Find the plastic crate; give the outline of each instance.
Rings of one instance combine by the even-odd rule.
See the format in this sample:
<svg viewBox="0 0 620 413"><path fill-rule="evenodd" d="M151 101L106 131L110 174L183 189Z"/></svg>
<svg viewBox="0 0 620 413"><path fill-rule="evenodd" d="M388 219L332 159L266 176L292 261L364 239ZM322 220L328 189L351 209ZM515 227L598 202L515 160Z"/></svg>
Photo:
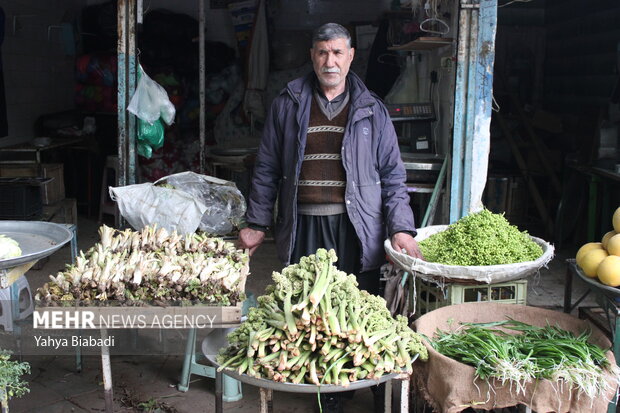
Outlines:
<svg viewBox="0 0 620 413"><path fill-rule="evenodd" d="M527 288L527 280L519 280L510 282L493 284L459 285L461 284L447 284L444 289L438 288L435 284L416 278L416 315L422 315L438 308L450 305L473 302L493 302L511 304L526 304Z"/></svg>
<svg viewBox="0 0 620 413"><path fill-rule="evenodd" d="M0 184L0 219L21 220L35 220L40 218L42 213L42 199L41 190L39 186L24 184L14 184L8 185L4 184Z"/></svg>

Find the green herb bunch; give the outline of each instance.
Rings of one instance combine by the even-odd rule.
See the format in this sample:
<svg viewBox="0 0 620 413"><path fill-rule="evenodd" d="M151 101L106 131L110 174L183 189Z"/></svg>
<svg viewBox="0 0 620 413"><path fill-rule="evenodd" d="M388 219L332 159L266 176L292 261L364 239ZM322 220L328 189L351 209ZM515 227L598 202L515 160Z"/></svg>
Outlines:
<svg viewBox="0 0 620 413"><path fill-rule="evenodd" d="M25 362L21 362L10 360L10 352L0 350L0 398L6 399L7 398L20 397L29 391L27 383L21 379L21 376L30 372L30 365ZM4 391L5 395L1 395Z"/></svg>
<svg viewBox="0 0 620 413"><path fill-rule="evenodd" d="M526 231L521 231L515 226L510 224L502 214L495 214L486 209L479 212L466 216L451 225L444 231L433 235L419 243L421 251L426 261L449 265L470 266L482 266L508 264L535 260L541 256L543 252L541 247L533 242Z"/></svg>
<svg viewBox="0 0 620 413"><path fill-rule="evenodd" d="M453 331L437 331L432 346L441 354L476 368L476 376L483 380L497 379L504 383L508 382L516 388L517 392L526 392L526 384L538 379L546 379L556 382L561 381L593 398L605 393L609 388L606 372L613 374L617 383L620 378L618 368L610 364L603 349L589 342L590 333L586 331L578 336L556 326L539 327L510 319L491 323L463 323ZM514 334L507 333L511 330Z"/></svg>

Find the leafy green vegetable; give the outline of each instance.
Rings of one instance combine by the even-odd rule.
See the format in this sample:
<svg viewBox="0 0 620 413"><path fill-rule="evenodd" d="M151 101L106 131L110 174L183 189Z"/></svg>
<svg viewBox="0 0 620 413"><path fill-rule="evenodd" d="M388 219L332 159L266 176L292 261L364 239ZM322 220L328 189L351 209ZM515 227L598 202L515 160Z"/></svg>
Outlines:
<svg viewBox="0 0 620 413"><path fill-rule="evenodd" d="M605 393L609 385L604 370L612 371L616 378L616 382L620 378L618 368L610 365L602 349L588 342L590 335L587 331L577 337L570 332L555 326L538 327L511 319L492 323L464 323L454 331L448 332L438 330L432 345L439 353L476 368L476 374L480 379L487 380L494 378L514 384L518 392L525 392L525 384L536 379L547 379L553 381L563 381L570 387L574 387L592 398ZM495 328L515 331L521 334L511 334Z"/></svg>
<svg viewBox="0 0 620 413"><path fill-rule="evenodd" d="M10 360L10 353L6 351L0 350L0 399L10 399L14 397L20 397L29 391L27 383L21 379L21 376L30 372L30 365L25 362L21 362Z"/></svg>
<svg viewBox="0 0 620 413"><path fill-rule="evenodd" d="M451 225L444 231L433 235L419 243L421 251L426 261L449 265L470 266L483 266L515 263L535 260L541 256L543 252L541 247L533 242L526 231L521 232L517 227L510 224L505 218L503 214L495 214L485 209L480 212L466 216Z"/></svg>
<svg viewBox="0 0 620 413"><path fill-rule="evenodd" d="M21 256L22 252L19 246L18 242L11 238L4 235L0 234L0 259L7 259Z"/></svg>

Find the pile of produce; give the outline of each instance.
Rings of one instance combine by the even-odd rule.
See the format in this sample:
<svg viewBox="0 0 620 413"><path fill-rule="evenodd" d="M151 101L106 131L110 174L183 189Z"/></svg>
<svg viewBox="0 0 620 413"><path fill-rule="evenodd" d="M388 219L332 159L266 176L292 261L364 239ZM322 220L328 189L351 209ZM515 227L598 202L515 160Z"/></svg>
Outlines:
<svg viewBox="0 0 620 413"><path fill-rule="evenodd" d="M0 234L0 260L18 257L22 255L22 252L19 246L18 242L11 238L4 235Z"/></svg>
<svg viewBox="0 0 620 413"><path fill-rule="evenodd" d="M493 323L464 323L453 332L438 331L432 345L441 354L476 368L476 374L480 379L487 380L494 378L504 383L508 382L518 392L525 392L526 383L539 379L547 379L555 382L560 381L572 388L575 388L592 398L605 394L609 385L606 380L606 371L610 371L620 381L618 367L610 365L604 350L588 342L589 333L582 333L578 338L570 332L554 326L539 327L512 320L506 320ZM497 327L519 333L511 334L497 329Z"/></svg>
<svg viewBox="0 0 620 413"><path fill-rule="evenodd" d="M99 230L101 240L85 253L81 252L74 265L68 265L65 271L59 273L37 291L36 298L43 305L51 305L78 300L85 306L94 301L116 300L120 305L139 305L143 303L165 305L210 304L228 306L244 299L243 291L244 275L241 270L247 266L249 258L243 251L236 249L234 245L221 239L193 233L183 236L174 232L170 233L163 228L146 227L139 231L126 230L119 231L104 225Z"/></svg>
<svg viewBox="0 0 620 413"><path fill-rule="evenodd" d="M495 214L485 209L480 212L472 214L462 218L451 225L445 230L422 240L419 244L420 249L426 261L448 265L467 266L484 266L516 263L537 260L543 253L542 248L532 240L526 231L521 232L517 227L510 224L502 214Z"/></svg>
<svg viewBox="0 0 620 413"><path fill-rule="evenodd" d="M309 384L337 384L345 386L354 380L375 379L392 372L411 371L412 357L417 354L423 360L427 359L427 352L419 336L410 329L406 317L398 316L394 319L386 307L385 300L358 289L356 278L336 269L333 264L337 259L333 250L318 249L316 254L301 258L300 263L284 268L281 273L274 272L272 278L275 283L266 288L267 295L258 298L258 306L251 309L245 322L228 336L229 345L220 352L217 360L221 365L220 369L227 368L256 377L282 382Z"/></svg>
<svg viewBox="0 0 620 413"><path fill-rule="evenodd" d="M4 406L5 401L14 397L20 397L29 391L28 384L22 378L23 375L30 373L30 365L26 362L20 362L15 360L11 360L11 355L8 351L0 350L0 402L2 402L3 412L5 411Z"/></svg>
<svg viewBox="0 0 620 413"><path fill-rule="evenodd" d="M576 255L576 263L583 271L586 276L597 279L602 283L609 286L616 287L620 287L620 206L613 215L612 222L614 230L610 231L605 234L600 242L593 242L585 244L579 249Z"/></svg>

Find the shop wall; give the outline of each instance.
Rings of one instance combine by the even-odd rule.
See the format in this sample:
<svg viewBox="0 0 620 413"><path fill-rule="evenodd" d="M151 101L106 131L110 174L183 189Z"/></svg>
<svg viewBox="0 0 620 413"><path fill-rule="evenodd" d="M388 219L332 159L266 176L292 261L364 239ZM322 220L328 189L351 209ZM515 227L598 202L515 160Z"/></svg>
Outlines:
<svg viewBox="0 0 620 413"><path fill-rule="evenodd" d="M312 29L326 22L334 21L343 24L355 21L373 21L382 15L382 13L390 9L391 0L361 0L280 0L271 2L274 13L274 24L277 29Z"/></svg>
<svg viewBox="0 0 620 413"><path fill-rule="evenodd" d="M588 110L597 111L598 106L607 104L618 75L617 68L620 43L620 3L616 0L547 0L546 26L545 99L546 108L559 112L582 113Z"/></svg>
<svg viewBox="0 0 620 413"><path fill-rule="evenodd" d="M75 57L67 55L62 41L61 30L56 26L74 21L82 6L80 0L3 0L2 4L6 17L4 32L4 41L1 47L7 106L8 128L9 136L0 139L0 147L33 139L35 121L40 115L74 108L73 98L74 74L73 67Z"/></svg>

